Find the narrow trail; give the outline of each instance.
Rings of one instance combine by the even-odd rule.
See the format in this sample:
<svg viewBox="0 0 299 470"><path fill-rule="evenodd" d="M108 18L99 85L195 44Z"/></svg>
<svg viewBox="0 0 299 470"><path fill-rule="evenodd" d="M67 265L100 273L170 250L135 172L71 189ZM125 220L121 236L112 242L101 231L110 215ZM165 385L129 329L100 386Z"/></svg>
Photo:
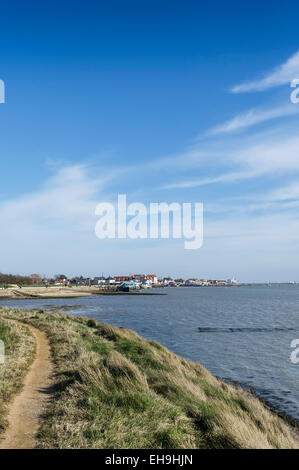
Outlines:
<svg viewBox="0 0 299 470"><path fill-rule="evenodd" d="M50 388L53 372L53 364L51 360L50 345L45 333L31 326L26 324L35 338L36 342L36 356L24 380L23 387L19 395L15 397L14 401L10 404L8 418L9 425L0 443L0 449L28 449L36 447L36 435L39 429L40 423L40 419L50 399Z"/></svg>

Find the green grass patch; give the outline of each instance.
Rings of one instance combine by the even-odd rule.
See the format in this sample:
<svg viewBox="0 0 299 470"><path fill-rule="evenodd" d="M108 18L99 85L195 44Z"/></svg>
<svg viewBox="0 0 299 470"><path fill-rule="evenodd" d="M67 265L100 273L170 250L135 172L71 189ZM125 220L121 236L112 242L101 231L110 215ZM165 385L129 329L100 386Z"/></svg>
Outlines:
<svg viewBox="0 0 299 470"><path fill-rule="evenodd" d="M10 325L6 322L0 319L0 340L2 340L4 344L6 354L7 354L13 351L17 346L19 339L18 335L14 334Z"/></svg>

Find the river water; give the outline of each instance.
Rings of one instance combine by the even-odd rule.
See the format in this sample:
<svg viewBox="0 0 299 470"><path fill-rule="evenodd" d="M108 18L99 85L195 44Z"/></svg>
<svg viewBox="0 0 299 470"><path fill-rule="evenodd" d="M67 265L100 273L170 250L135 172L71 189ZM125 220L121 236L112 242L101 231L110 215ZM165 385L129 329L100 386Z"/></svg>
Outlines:
<svg viewBox="0 0 299 470"><path fill-rule="evenodd" d="M260 286L183 288L154 289L154 292L168 293L162 296L103 296L68 299L2 301L0 305L29 308L59 309L75 315L85 315L113 325L132 329L148 339L155 339L177 354L190 360L201 362L211 373L220 378L238 382L247 387L253 387L258 395L273 406L299 421L299 364L293 364L290 358L292 340L299 339L299 286L295 285Z"/></svg>

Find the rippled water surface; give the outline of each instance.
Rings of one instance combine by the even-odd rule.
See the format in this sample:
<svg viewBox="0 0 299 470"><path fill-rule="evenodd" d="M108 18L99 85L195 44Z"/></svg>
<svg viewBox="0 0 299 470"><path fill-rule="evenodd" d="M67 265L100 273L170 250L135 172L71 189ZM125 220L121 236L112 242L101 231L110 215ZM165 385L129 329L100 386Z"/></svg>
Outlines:
<svg viewBox="0 0 299 470"><path fill-rule="evenodd" d="M105 296L71 299L3 301L0 305L17 306L21 308L59 308L75 315L86 315L114 325L133 329L147 338L157 340L179 355L194 361L199 361L216 376L248 386L254 387L258 395L299 421L299 364L292 364L290 357L292 340L299 338L299 285L272 285L272 287L264 286L247 286L227 288L170 288L161 290L167 296Z"/></svg>

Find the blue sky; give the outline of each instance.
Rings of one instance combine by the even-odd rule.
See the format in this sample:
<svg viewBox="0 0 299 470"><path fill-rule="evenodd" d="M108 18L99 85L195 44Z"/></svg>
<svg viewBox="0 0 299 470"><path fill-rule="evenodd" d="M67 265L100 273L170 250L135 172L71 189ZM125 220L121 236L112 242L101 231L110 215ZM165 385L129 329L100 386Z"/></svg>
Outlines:
<svg viewBox="0 0 299 470"><path fill-rule="evenodd" d="M298 7L289 2L269 6L256 1L244 6L237 2L216 2L206 5L194 1L150 2L51 2L1 5L0 55L1 59L0 77L6 84L6 103L0 105L1 166L0 177L0 271L7 272L53 274L63 272L70 275L99 273L156 272L161 275L225 278L234 275L243 281L278 281L299 280L298 262L299 150L299 105L290 104L290 81L299 77ZM198 251L183 250L183 242L176 240L98 240L94 232L96 203L103 201L116 201L117 193L126 193L130 202L204 202L204 246Z"/></svg>

